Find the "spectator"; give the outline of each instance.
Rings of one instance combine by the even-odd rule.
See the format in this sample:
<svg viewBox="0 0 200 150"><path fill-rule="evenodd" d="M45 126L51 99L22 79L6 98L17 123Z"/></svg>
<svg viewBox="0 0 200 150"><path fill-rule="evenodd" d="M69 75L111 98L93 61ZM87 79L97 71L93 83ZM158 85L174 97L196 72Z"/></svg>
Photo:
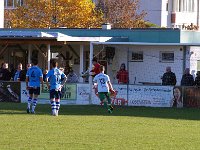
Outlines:
<svg viewBox="0 0 200 150"><path fill-rule="evenodd" d="M44 83L46 80L46 76L48 72L47 68L46 70L45 68L43 71L43 79Z"/></svg>
<svg viewBox="0 0 200 150"><path fill-rule="evenodd" d="M128 70L127 72L126 67L124 63L122 63L120 67L120 69L117 73L116 78L118 79L118 83L121 84L127 84L129 79L128 74Z"/></svg>
<svg viewBox="0 0 200 150"><path fill-rule="evenodd" d="M97 60L97 58L93 58L92 63L94 66L94 68L90 71L92 76L94 77L98 74L100 73L100 65Z"/></svg>
<svg viewBox="0 0 200 150"><path fill-rule="evenodd" d="M21 71L22 71L22 63L19 63L17 69L16 71L15 69L14 78L13 76L13 81L20 81L20 80L19 76Z"/></svg>
<svg viewBox="0 0 200 150"><path fill-rule="evenodd" d="M176 81L177 83L176 78L176 77L175 73L171 72L171 68L169 65L167 68L166 66L166 71L163 75L162 80L162 85L176 85Z"/></svg>
<svg viewBox="0 0 200 150"><path fill-rule="evenodd" d="M65 70L65 69L61 67L58 69L61 70L64 74Z"/></svg>
<svg viewBox="0 0 200 150"><path fill-rule="evenodd" d="M10 71L8 69L8 63L3 63L2 69L0 71L0 80L6 81L10 81L11 80L11 76L12 76Z"/></svg>
<svg viewBox="0 0 200 150"><path fill-rule="evenodd" d="M78 81L78 77L74 72L72 68L71 68L68 75L67 76L67 82L70 83L77 83Z"/></svg>
<svg viewBox="0 0 200 150"><path fill-rule="evenodd" d="M19 75L19 81L25 81L26 79L26 74L28 69L31 68L32 65L29 63L26 65L26 69L22 70L21 71Z"/></svg>
<svg viewBox="0 0 200 150"><path fill-rule="evenodd" d="M194 84L194 79L192 75L190 74L190 70L191 69L187 68L186 67L184 75L182 77L181 82L181 86L193 86Z"/></svg>
<svg viewBox="0 0 200 150"><path fill-rule="evenodd" d="M198 70L196 75L198 76L196 76L194 84L197 86L200 86L200 70L199 72Z"/></svg>

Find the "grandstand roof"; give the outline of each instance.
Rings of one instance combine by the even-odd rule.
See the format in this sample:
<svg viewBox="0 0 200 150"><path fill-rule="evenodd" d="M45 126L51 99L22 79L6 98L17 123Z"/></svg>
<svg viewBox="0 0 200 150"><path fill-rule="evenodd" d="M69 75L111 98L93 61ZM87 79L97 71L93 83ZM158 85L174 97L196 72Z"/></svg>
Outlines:
<svg viewBox="0 0 200 150"><path fill-rule="evenodd" d="M112 29L108 30L104 29L94 29L64 28L41 29L19 29L10 28L6 29L0 29L0 41L13 40L43 40L56 41L58 42L63 41L67 41L71 42L75 41L84 42L100 42L104 43L113 42L111 43L117 42L123 44L136 44L142 45L140 44L152 45L156 44L161 45L200 45L200 32L196 31L185 31L177 29L161 28L134 29Z"/></svg>

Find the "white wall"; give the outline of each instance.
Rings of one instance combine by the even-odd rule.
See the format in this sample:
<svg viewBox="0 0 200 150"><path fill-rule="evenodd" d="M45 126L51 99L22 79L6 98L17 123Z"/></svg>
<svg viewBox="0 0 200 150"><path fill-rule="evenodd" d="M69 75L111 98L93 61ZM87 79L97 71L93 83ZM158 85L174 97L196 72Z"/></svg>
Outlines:
<svg viewBox="0 0 200 150"><path fill-rule="evenodd" d="M183 56L183 52L181 51L179 46L162 46L164 47L158 46L132 46L130 49L130 51L143 51L143 62L129 62L129 67L130 83L133 84L136 77L136 84L139 84L139 82L146 82L161 83L161 76L165 73L165 69L167 66L171 66L172 70L176 75L177 79L177 86L178 84L179 86L182 75L183 69L183 59L182 61ZM175 57L174 63L167 63L159 62L159 59L160 51L174 51Z"/></svg>
<svg viewBox="0 0 200 150"><path fill-rule="evenodd" d="M176 25L181 25L185 24L186 25L190 25L192 23L195 25L197 25L197 13L195 12L176 12Z"/></svg>
<svg viewBox="0 0 200 150"><path fill-rule="evenodd" d="M139 13L141 10L145 10L147 12L147 16L145 18L146 21L149 21L162 27L172 27L171 25L171 21L172 5L174 1L174 0L140 0L140 6ZM178 11L180 10L175 10L176 12L176 20L175 27L180 27L184 24L189 25L192 23L195 25L199 24L197 22L197 0L195 0L194 3L194 12L184 11L186 10L181 10L181 12ZM166 7L167 1L169 1L168 7L168 11L166 11ZM184 9L186 9L185 7Z"/></svg>
<svg viewBox="0 0 200 150"><path fill-rule="evenodd" d="M200 60L200 47L194 46L190 46L192 47L187 47L186 50L186 61L187 59L186 63L187 61L186 66L186 68L190 68L190 72L194 77L196 76L197 68L197 61Z"/></svg>
<svg viewBox="0 0 200 150"><path fill-rule="evenodd" d="M0 0L0 28L4 28L4 0Z"/></svg>
<svg viewBox="0 0 200 150"><path fill-rule="evenodd" d="M139 12L143 10L147 12L147 14L145 18L145 20L151 22L160 26L165 27L167 26L167 22L168 12L166 10L166 0L140 0L139 5L140 5Z"/></svg>

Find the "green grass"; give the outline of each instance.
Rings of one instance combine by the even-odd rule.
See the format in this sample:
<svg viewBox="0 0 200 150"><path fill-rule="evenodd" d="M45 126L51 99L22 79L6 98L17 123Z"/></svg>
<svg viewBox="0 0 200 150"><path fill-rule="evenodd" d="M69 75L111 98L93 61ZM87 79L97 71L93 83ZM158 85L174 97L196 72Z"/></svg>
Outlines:
<svg viewBox="0 0 200 150"><path fill-rule="evenodd" d="M0 150L10 150L18 149L22 150L31 149L47 150L64 149L70 150L72 149L77 150L81 149L90 150L165 150L196 150L200 149L200 109L185 108L181 109L169 108L156 108L134 107L117 107L112 114L108 114L103 107L91 105L92 106L67 106L61 105L60 113L58 117L50 116L50 105L38 105L36 109L37 115L26 114L26 104L12 103L0 103Z"/></svg>

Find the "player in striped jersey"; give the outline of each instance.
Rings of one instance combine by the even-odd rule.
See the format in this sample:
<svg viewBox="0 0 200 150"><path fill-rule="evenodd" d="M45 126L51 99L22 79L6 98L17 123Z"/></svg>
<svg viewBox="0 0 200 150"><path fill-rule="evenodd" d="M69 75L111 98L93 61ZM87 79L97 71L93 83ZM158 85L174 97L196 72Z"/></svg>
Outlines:
<svg viewBox="0 0 200 150"><path fill-rule="evenodd" d="M108 75L104 74L105 68L105 67L101 65L100 67L100 71L102 71L94 77L93 81L96 83L97 83L98 93L98 95L100 99L104 104L104 105L110 114L113 110L113 106L111 104L110 92L116 92L113 89L112 85L110 81L110 79Z"/></svg>
<svg viewBox="0 0 200 150"><path fill-rule="evenodd" d="M42 83L42 88L43 86L43 75L41 69L37 66L38 64L38 60L34 59L32 60L33 66L29 69L28 70L26 76L26 89L29 90L29 96L27 109L27 113L28 113L32 112L31 113L35 114L35 108L37 104L38 95L40 95L40 83ZM32 105L32 110L31 107L31 103Z"/></svg>
<svg viewBox="0 0 200 150"><path fill-rule="evenodd" d="M60 107L61 91L61 90L67 79L65 74L60 70L57 68L58 64L56 61L57 60L52 59L54 60L51 60L51 67L52 69L48 72L46 76L46 80L47 86L50 91L50 98L51 102L52 114L54 116L58 116L58 112Z"/></svg>

